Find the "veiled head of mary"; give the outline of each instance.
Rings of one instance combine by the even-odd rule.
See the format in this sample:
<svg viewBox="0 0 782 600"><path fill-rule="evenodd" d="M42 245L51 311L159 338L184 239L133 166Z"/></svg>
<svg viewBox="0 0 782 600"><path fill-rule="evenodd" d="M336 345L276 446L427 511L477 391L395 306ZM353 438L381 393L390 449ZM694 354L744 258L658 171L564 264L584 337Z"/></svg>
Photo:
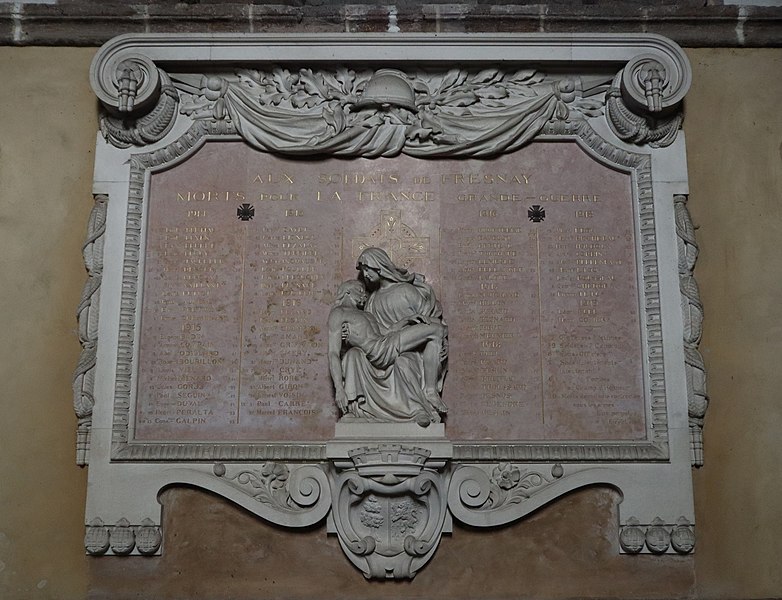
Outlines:
<svg viewBox="0 0 782 600"><path fill-rule="evenodd" d="M356 267L365 283L371 288L375 288L380 284L380 280L386 280L392 282L404 282L411 283L415 278L415 273L409 273L406 269L398 267L394 264L388 255L383 249L375 247L371 247L364 250L359 256Z"/></svg>

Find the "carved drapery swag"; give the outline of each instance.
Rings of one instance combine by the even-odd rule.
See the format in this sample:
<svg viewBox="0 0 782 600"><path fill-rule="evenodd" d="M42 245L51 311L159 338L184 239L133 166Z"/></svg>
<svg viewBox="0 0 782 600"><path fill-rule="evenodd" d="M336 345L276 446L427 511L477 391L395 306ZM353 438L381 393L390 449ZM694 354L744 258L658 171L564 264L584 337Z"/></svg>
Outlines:
<svg viewBox="0 0 782 600"><path fill-rule="evenodd" d="M474 72L458 69L436 74L421 72L408 74L392 69L358 72L345 68L329 71L302 69L297 72L277 67L270 71L238 70L230 76L172 75L175 86L183 92L181 112L197 120L228 120L248 144L264 151L292 155L328 154L335 156L390 157L402 153L418 157L478 157L513 151L529 143L549 121L602 115L604 97L585 97L585 93L601 92L600 84L589 90L580 78L553 78L533 69L522 69L507 73L497 69L487 69Z"/></svg>

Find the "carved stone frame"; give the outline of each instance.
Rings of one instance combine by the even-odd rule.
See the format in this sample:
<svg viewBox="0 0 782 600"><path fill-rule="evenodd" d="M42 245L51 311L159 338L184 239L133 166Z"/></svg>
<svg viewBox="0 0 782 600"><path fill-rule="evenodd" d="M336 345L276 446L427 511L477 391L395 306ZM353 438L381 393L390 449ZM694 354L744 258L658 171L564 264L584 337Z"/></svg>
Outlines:
<svg viewBox="0 0 782 600"><path fill-rule="evenodd" d="M517 519L573 488L599 483L614 486L622 492L620 549L624 552L690 552L694 543L690 465L702 462L700 430L707 400L698 349L701 309L691 272L697 251L686 213L687 182L680 106L690 84L690 70L685 56L675 43L654 35L519 35L425 36L411 35L267 36L249 35L134 35L117 37L101 48L91 68L91 83L105 110L97 143L94 192L99 205L84 247L89 279L79 311L84 349L73 387L79 424L78 463L91 465L85 545L89 554L153 554L161 551L160 510L155 499L166 485L186 483L214 491L275 523L297 528L317 523L333 510L329 523L352 562L369 576L411 577L432 556L449 515L472 526L495 526ZM645 370L647 437L639 442L528 443L518 440L484 443L400 439L366 440L345 455L326 444L297 441L266 443L137 443L131 435L139 280L143 271L144 208L150 173L183 161L209 139L242 139L244 133L231 121L198 117L180 107L183 84L176 73L226 73L237 66L287 64L326 68L341 64L415 70L421 62L436 70L461 65L528 64L583 76L611 75L604 89L602 113L548 120L530 139L574 141L597 161L632 175ZM408 474L406 460L417 461L423 489L412 483L388 494L428 494L432 485L437 489L430 511L440 529L381 569L343 526L349 517L341 503L343 482L356 481L354 488L385 489L364 472L367 462L402 481ZM497 483L509 473L517 484L508 490Z"/></svg>

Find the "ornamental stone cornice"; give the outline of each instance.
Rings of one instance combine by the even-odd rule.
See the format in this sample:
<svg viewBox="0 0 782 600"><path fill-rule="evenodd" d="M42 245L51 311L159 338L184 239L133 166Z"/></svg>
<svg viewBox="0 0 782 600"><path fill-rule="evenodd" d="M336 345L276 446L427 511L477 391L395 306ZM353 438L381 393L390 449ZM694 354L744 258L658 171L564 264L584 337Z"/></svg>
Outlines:
<svg viewBox="0 0 782 600"><path fill-rule="evenodd" d="M554 2L550 3L416 2L402 0L388 4L301 1L295 4L268 4L233 2L168 3L164 2L114 3L82 0L77 2L51 4L20 2L0 4L0 43L11 45L98 46L120 32L139 33L154 31L217 31L234 33L308 31L331 32L423 32L431 35L442 31L469 33L505 31L558 33L562 31L634 33L651 32L666 36L685 46L696 47L779 47L782 42L782 7L687 1L673 4L621 1L597 4Z"/></svg>

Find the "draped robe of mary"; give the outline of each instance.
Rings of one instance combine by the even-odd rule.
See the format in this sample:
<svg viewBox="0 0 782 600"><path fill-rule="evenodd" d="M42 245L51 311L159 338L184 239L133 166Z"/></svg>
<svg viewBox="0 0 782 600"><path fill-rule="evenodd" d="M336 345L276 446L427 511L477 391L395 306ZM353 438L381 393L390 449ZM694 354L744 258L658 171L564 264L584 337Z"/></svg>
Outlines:
<svg viewBox="0 0 782 600"><path fill-rule="evenodd" d="M441 311L432 289L419 275L410 274L412 282L395 282L372 293L366 303L364 310L375 316L383 336L371 351L369 357L359 348L350 348L343 357L342 362L346 395L350 405L349 418L367 419L371 421L396 422L414 421L423 414L438 422L438 413L424 397L423 358L420 349L399 353L398 335L389 332L389 328L403 319L418 316L423 316L441 320Z"/></svg>

